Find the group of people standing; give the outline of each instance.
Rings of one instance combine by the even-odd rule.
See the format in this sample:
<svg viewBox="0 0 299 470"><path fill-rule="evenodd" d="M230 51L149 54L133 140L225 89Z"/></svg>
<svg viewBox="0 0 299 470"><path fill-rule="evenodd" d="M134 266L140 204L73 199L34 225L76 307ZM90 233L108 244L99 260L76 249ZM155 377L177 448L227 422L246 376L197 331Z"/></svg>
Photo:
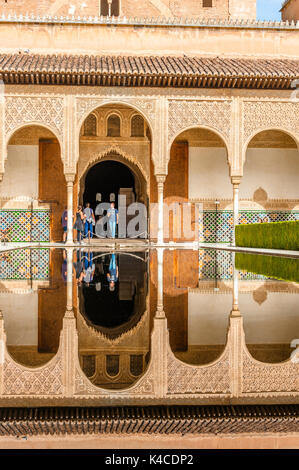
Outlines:
<svg viewBox="0 0 299 470"><path fill-rule="evenodd" d="M86 203L85 209L79 205L76 211L75 218L75 222L73 227L77 232L77 242L80 243L84 239L90 240L95 234L94 228L96 224L95 214L93 210L90 206L90 203ZM111 201L110 207L107 212L109 229L110 237L115 239L116 233L116 227L118 223L118 211L115 207L115 203ZM62 215L63 241L65 244L67 235L67 223L68 213L66 207Z"/></svg>

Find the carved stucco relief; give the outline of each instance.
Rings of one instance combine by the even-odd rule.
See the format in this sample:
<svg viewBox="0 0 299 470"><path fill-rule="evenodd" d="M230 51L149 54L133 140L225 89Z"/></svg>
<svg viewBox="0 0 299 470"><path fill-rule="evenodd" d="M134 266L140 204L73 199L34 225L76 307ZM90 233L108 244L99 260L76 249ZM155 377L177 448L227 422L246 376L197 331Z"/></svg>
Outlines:
<svg viewBox="0 0 299 470"><path fill-rule="evenodd" d="M51 129L60 140L61 144L64 140L65 119L64 116L64 98L58 97L44 97L46 96L36 97L10 96L5 99L5 127L6 135L11 135L15 129L17 129L24 125L32 123L44 125Z"/></svg>
<svg viewBox="0 0 299 470"><path fill-rule="evenodd" d="M243 108L242 117L243 125L241 130L244 153L246 151L246 147L249 139L259 132L268 129L276 129L289 132L291 135L299 141L299 103L293 102L260 101L243 101Z"/></svg>
<svg viewBox="0 0 299 470"><path fill-rule="evenodd" d="M263 393L270 393L273 395L280 393L295 393L297 396L299 392L299 364L290 361L277 364L267 364L259 362L252 358L247 350L244 347L243 358L243 385L242 390L243 394L249 393L256 395Z"/></svg>
<svg viewBox="0 0 299 470"><path fill-rule="evenodd" d="M141 112L144 116L144 117L148 122L150 126L154 129L155 125L156 109L156 99L146 99L130 97L124 97L116 95L112 95L111 97L107 98L89 98L91 97L77 98L76 103L77 126L81 127L84 120L92 111L101 106L107 105L115 103L120 103L128 106L132 106ZM79 127L78 132L79 134L80 129Z"/></svg>
<svg viewBox="0 0 299 470"><path fill-rule="evenodd" d="M169 144L184 130L188 128L203 126L216 131L225 139L227 145L230 145L232 110L232 105L231 101L197 101L169 100L168 119L168 136Z"/></svg>
<svg viewBox="0 0 299 470"><path fill-rule="evenodd" d="M17 364L10 357L6 357L3 376L3 394L11 396L56 396L64 394L63 393L62 373L63 374L61 357L57 356L46 365L37 369L27 368Z"/></svg>
<svg viewBox="0 0 299 470"><path fill-rule="evenodd" d="M168 381L167 391L168 395L177 394L227 394L231 392L229 357L229 350L228 347L226 351L218 361L213 364L205 366L194 366L183 363L177 359L175 357L170 349L169 350L167 359L168 363L167 367Z"/></svg>

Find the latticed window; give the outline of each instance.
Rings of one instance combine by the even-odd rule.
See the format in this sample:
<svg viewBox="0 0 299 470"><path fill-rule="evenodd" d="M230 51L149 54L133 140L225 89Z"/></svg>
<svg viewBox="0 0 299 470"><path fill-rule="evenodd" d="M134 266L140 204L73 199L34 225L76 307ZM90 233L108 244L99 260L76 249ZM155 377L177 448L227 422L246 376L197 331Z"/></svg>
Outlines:
<svg viewBox="0 0 299 470"><path fill-rule="evenodd" d="M144 118L143 120L142 116L136 115L132 117L131 124L131 136L134 137L144 137Z"/></svg>
<svg viewBox="0 0 299 470"><path fill-rule="evenodd" d="M119 137L120 135L120 119L118 115L114 114L109 116L107 124L107 136L112 137Z"/></svg>
<svg viewBox="0 0 299 470"><path fill-rule="evenodd" d="M113 377L119 374L119 355L107 355L106 358L106 371L109 376Z"/></svg>
<svg viewBox="0 0 299 470"><path fill-rule="evenodd" d="M95 115L94 114L90 114L86 119L84 123L84 135L87 136L96 136L97 134L97 120Z"/></svg>
<svg viewBox="0 0 299 470"><path fill-rule="evenodd" d="M143 355L130 355L130 371L133 376L138 376L142 374L143 370Z"/></svg>
<svg viewBox="0 0 299 470"><path fill-rule="evenodd" d="M96 368L96 358L94 355L90 355L88 356L83 356L82 361L82 367L83 371L87 377L91 377L95 374Z"/></svg>
<svg viewBox="0 0 299 470"><path fill-rule="evenodd" d="M202 5L202 6L207 8L208 7L213 7L213 0L203 0Z"/></svg>
<svg viewBox="0 0 299 470"><path fill-rule="evenodd" d="M120 4L119 0L101 0L101 10L100 14L103 16L119 16L120 12Z"/></svg>

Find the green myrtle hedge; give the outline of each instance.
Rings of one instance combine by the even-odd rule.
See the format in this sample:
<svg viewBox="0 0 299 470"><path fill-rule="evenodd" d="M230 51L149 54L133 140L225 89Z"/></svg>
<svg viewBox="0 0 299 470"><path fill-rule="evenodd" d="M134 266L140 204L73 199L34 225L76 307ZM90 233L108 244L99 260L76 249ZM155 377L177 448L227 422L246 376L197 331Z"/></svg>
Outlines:
<svg viewBox="0 0 299 470"><path fill-rule="evenodd" d="M280 257L263 255L259 255L243 253L236 253L235 260L235 264L237 269L251 272L280 280L299 283L299 259Z"/></svg>
<svg viewBox="0 0 299 470"><path fill-rule="evenodd" d="M236 245L240 247L266 248L271 249L299 250L299 220L297 221L269 223L263 223L238 225L235 230L236 240Z"/></svg>

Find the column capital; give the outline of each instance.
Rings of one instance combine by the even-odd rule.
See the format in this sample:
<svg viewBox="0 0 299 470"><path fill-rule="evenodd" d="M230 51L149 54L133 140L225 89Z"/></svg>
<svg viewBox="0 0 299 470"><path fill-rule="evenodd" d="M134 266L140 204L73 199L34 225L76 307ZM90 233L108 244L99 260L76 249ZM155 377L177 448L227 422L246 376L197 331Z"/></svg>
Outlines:
<svg viewBox="0 0 299 470"><path fill-rule="evenodd" d="M241 182L242 176L231 176L231 182L234 187L238 187L239 186Z"/></svg>
<svg viewBox="0 0 299 470"><path fill-rule="evenodd" d="M167 175L165 174L156 174L155 176L158 184L164 184Z"/></svg>
<svg viewBox="0 0 299 470"><path fill-rule="evenodd" d="M74 183L74 182L76 175L75 173L71 173L67 172L66 174L65 172L65 178L67 183Z"/></svg>

